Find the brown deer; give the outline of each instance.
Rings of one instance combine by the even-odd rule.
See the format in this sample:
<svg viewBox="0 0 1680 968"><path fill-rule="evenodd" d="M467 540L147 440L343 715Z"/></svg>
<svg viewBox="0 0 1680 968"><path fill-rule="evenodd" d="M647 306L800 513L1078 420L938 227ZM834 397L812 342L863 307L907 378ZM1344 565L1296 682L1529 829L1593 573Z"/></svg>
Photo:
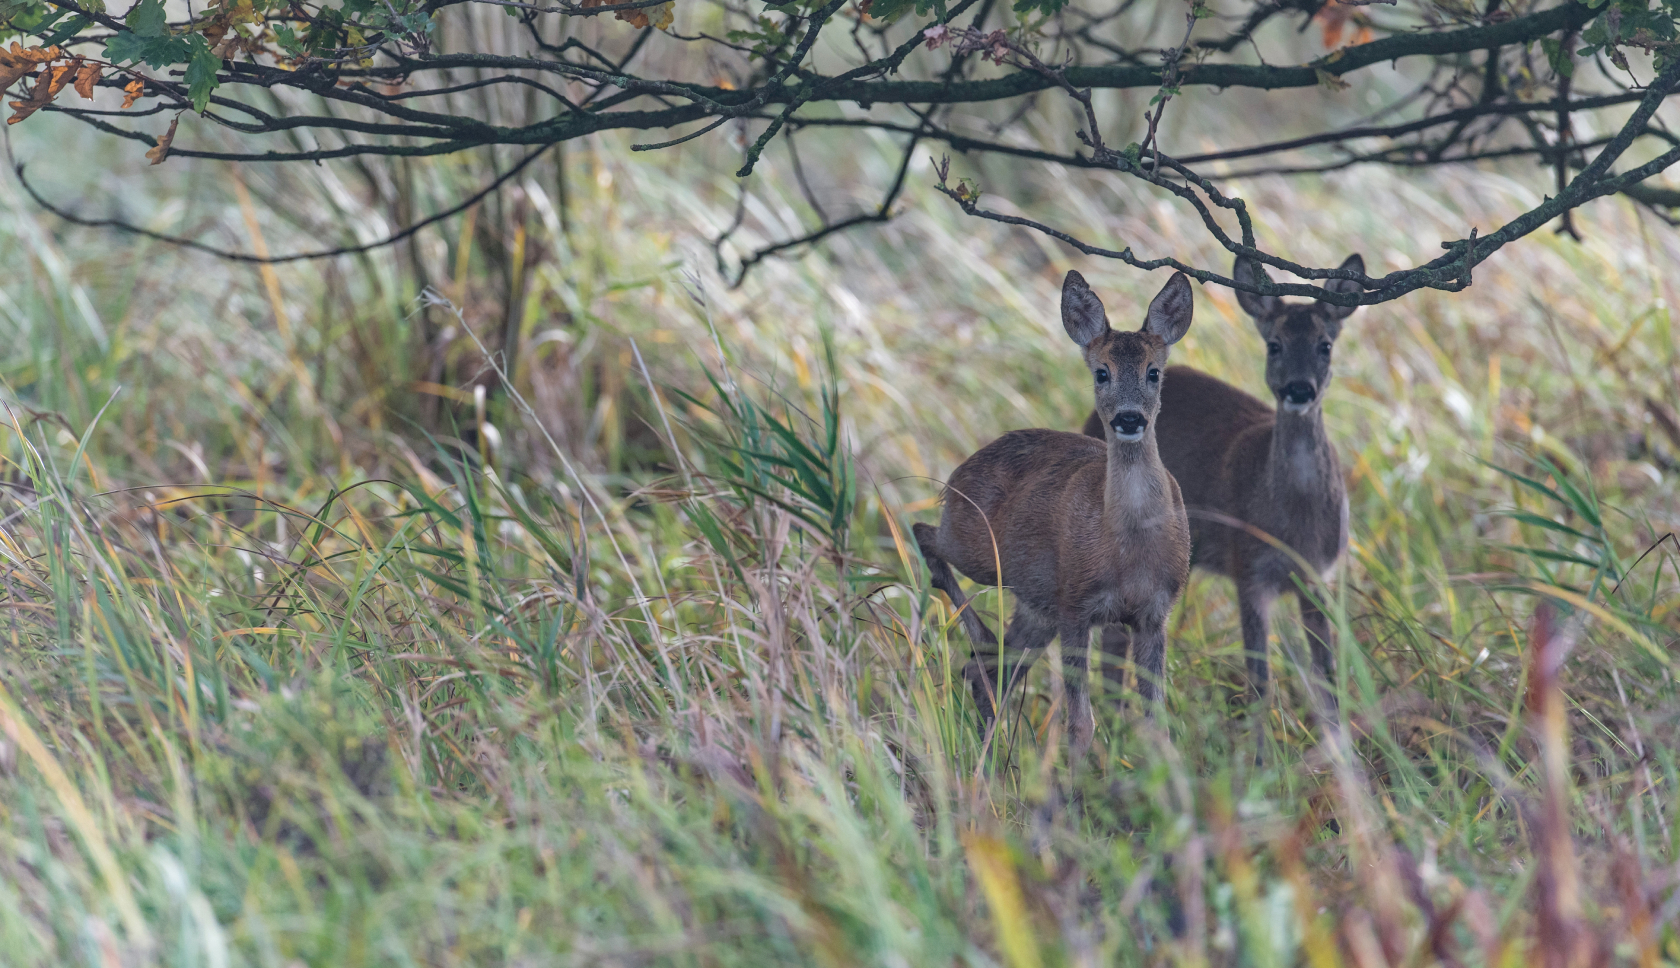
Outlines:
<svg viewBox="0 0 1680 968"><path fill-rule="evenodd" d="M1266 383L1279 404L1277 409L1217 379L1184 366L1170 368L1158 419L1162 462L1181 484L1190 516L1195 565L1231 578L1236 586L1250 684L1258 697L1266 696L1269 674L1267 653L1271 606L1280 593L1295 590L1317 673L1328 682L1333 670L1329 621L1308 594L1300 593L1297 578L1310 588L1330 570L1347 545L1348 508L1340 462L1323 428L1322 401L1330 380L1333 345L1352 309L1323 302L1301 305L1237 290L1238 302L1252 318L1266 346ZM1268 279L1262 266L1239 256L1232 273L1239 282ZM1333 292L1357 292L1362 287L1350 280L1332 279L1324 287ZM1100 437L1104 433L1095 412L1086 422L1085 434ZM1356 253L1339 267L1363 273L1363 261ZM1105 635L1104 650L1123 649L1124 640ZM1262 534L1281 543L1287 551L1263 539ZM1297 558L1311 567L1304 574Z"/></svg>
<svg viewBox="0 0 1680 968"><path fill-rule="evenodd" d="M1166 618L1189 577L1190 532L1179 487L1160 461L1155 423L1170 348L1190 327L1193 303L1188 277L1176 273L1152 302L1138 332L1113 332L1101 303L1078 272L1069 272L1063 284L1062 321L1091 371L1103 445L1077 434L1041 429L1010 431L970 457L950 475L939 527L918 523L913 530L936 587L944 591L959 610L976 650L964 671L982 716L982 736L989 735L998 707L1055 636L1062 640L1070 745L1077 761L1089 747L1094 725L1085 680L1091 627L1130 625L1137 631L1141 688L1150 699L1158 697L1164 659ZM1000 644L970 608L951 570L953 566L978 584L1009 586L1017 604L1004 636L1004 647L1021 659L998 680Z"/></svg>

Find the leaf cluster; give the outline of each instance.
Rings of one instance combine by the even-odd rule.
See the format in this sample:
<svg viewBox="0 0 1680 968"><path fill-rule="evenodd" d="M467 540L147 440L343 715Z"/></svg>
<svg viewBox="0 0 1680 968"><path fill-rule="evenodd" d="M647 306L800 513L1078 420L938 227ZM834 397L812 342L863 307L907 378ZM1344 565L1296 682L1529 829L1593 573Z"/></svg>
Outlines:
<svg viewBox="0 0 1680 968"><path fill-rule="evenodd" d="M1588 5L1603 10L1582 33L1581 40L1586 44L1576 52L1581 57L1591 57L1602 53L1621 71L1629 71L1629 65L1622 47L1629 46L1646 50L1654 55L1656 70L1661 71L1673 62L1676 54L1677 22L1680 18L1680 0L1594 0ZM1548 57L1557 69L1559 61L1548 47ZM1565 69L1559 72L1568 76L1569 71Z"/></svg>

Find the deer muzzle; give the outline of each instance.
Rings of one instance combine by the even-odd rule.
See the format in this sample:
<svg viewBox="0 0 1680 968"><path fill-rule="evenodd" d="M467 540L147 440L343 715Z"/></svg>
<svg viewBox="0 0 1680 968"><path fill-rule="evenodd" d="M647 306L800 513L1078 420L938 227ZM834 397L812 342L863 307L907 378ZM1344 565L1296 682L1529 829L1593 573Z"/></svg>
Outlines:
<svg viewBox="0 0 1680 968"><path fill-rule="evenodd" d="M1280 393L1281 400L1285 407L1294 410L1302 409L1313 402L1317 395L1317 389L1315 385L1307 381L1293 381L1285 386Z"/></svg>
<svg viewBox="0 0 1680 968"><path fill-rule="evenodd" d="M1115 432L1117 439L1128 442L1133 442L1141 439L1144 431L1148 424L1148 418L1139 411L1121 411L1112 418L1110 423Z"/></svg>

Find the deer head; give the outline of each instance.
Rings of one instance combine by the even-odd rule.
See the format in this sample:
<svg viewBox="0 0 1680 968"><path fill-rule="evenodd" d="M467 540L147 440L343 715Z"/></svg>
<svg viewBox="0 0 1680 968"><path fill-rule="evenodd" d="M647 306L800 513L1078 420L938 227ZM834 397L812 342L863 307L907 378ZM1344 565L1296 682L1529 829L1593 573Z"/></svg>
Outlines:
<svg viewBox="0 0 1680 968"><path fill-rule="evenodd" d="M1307 304L1286 304L1277 296L1264 296L1237 290L1238 302L1251 317L1267 348L1266 380L1282 411L1300 413L1319 405L1330 380L1330 367L1334 344L1345 320L1355 309L1319 301ZM1238 282L1270 281L1264 267L1239 255L1232 274ZM1331 279L1323 287L1332 292L1359 292L1361 287L1351 280ZM1349 256L1339 268L1363 272L1362 258L1357 254Z"/></svg>
<svg viewBox="0 0 1680 968"><path fill-rule="evenodd" d="M1093 375L1096 410L1112 441L1131 443L1142 441L1160 406L1161 375L1167 363L1170 346L1184 336L1191 324L1193 301L1189 280L1183 273L1176 273L1151 303L1142 326L1137 332L1116 332L1110 327L1103 305L1078 271L1069 271L1064 281L1061 310L1064 327L1072 340L1082 347L1084 358Z"/></svg>

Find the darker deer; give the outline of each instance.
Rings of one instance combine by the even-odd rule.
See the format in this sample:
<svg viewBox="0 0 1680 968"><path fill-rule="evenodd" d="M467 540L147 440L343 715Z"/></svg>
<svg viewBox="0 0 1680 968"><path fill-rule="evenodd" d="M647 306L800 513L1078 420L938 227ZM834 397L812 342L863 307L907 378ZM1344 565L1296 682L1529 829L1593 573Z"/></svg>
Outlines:
<svg viewBox="0 0 1680 968"><path fill-rule="evenodd" d="M1267 651L1271 606L1282 593L1296 591L1316 670L1328 683L1333 669L1329 620L1296 581L1308 587L1322 579L1347 547L1348 508L1340 462L1324 430L1322 404L1330 379L1333 346L1352 308L1320 302L1302 305L1237 290L1238 303L1250 315L1266 346L1266 382L1278 405L1275 410L1258 399L1209 375L1181 366L1170 369L1158 419L1163 463L1180 483L1190 516L1195 565L1231 578L1236 586L1249 679L1257 696L1265 697L1269 678ZM1257 282L1268 278L1260 265L1239 256L1232 275L1239 281ZM1361 286L1349 280L1331 279L1324 286L1332 292L1357 292ZM1353 254L1339 268L1363 273L1362 257ZM1084 426L1087 435L1104 434L1095 413ZM1105 638L1105 650L1119 646Z"/></svg>
<svg viewBox="0 0 1680 968"><path fill-rule="evenodd" d="M952 474L945 489L940 525L916 524L913 530L936 587L945 592L959 612L976 649L964 672L982 716L982 736L989 735L998 707L1055 637L1062 639L1070 745L1077 761L1089 747L1094 723L1086 690L1087 650L1093 625L1136 629L1141 690L1151 699L1158 698L1164 658L1166 618L1189 577L1190 532L1179 487L1160 459L1156 423L1170 346L1182 338L1191 324L1193 300L1188 277L1176 273L1151 303L1139 332L1112 331L1103 306L1078 272L1067 273L1060 306L1065 330L1080 347L1092 376L1102 443L1077 434L1041 429L1010 431L969 458ZM951 568L979 583L1010 587L1017 602L1001 646L970 608ZM1004 647L1020 659L998 675Z"/></svg>

